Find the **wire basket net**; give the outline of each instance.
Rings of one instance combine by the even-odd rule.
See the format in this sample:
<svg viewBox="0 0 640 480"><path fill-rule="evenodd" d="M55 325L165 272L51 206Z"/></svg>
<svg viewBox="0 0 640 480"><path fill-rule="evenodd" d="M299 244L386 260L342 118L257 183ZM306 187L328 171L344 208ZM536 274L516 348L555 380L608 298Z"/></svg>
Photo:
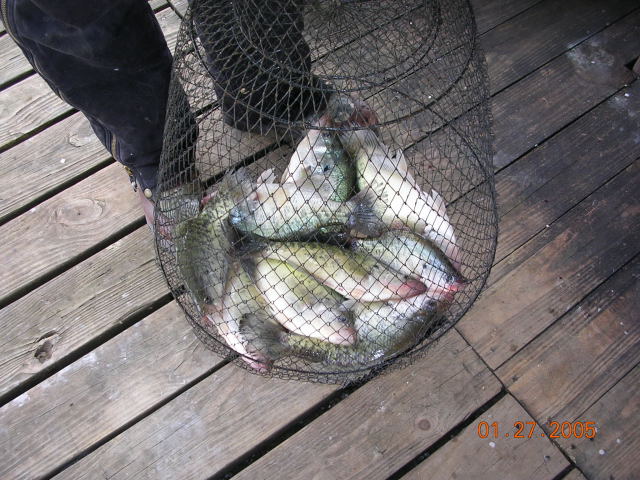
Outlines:
<svg viewBox="0 0 640 480"><path fill-rule="evenodd" d="M394 366L404 366L421 355L466 312L482 289L494 257L497 233L486 66L477 41L473 14L467 1L404 0L193 0L179 31L171 83L156 205L156 244L160 263L170 288L200 338L209 347L251 371L280 377L337 383L363 378Z"/></svg>

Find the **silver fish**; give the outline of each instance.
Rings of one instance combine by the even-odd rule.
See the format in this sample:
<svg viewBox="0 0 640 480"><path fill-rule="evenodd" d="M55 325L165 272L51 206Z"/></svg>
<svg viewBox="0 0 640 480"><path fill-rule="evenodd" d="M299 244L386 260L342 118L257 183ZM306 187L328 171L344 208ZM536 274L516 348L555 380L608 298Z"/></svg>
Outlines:
<svg viewBox="0 0 640 480"><path fill-rule="evenodd" d="M304 271L284 262L257 256L255 260L255 270L253 275L256 286L267 302L265 307L276 320L287 330L303 336L307 336L336 344L352 344L355 340L355 332L350 325L349 314L343 306L343 297L320 283Z"/></svg>
<svg viewBox="0 0 640 480"><path fill-rule="evenodd" d="M427 289L419 280L409 277L379 262L369 255L342 249L338 247L324 244L310 242L306 243L298 242L274 243L267 244L262 253L265 257L283 261L305 270L323 284L348 298L366 302L375 301L397 300L421 294Z"/></svg>
<svg viewBox="0 0 640 480"><path fill-rule="evenodd" d="M400 150L393 152L381 142L374 132L368 129L347 132L341 135L342 144L355 160L357 171L357 186L369 200L374 212L388 227L397 228L408 227L417 233L429 238L459 267L461 256L453 228L446 212L446 206L441 196L433 189L430 194L420 189L410 172L404 153ZM359 218L352 217L348 226L366 232L370 229L371 221L361 226Z"/></svg>
<svg viewBox="0 0 640 480"><path fill-rule="evenodd" d="M429 240L407 230L394 230L385 233L378 238L370 239L354 239L351 245L354 251L365 253L396 270L408 276L418 277L427 288L427 294L436 302L450 302L457 291L464 287L466 281L454 267L446 256Z"/></svg>
<svg viewBox="0 0 640 480"><path fill-rule="evenodd" d="M434 310L429 308L429 298L422 295L400 301L365 303L355 303L352 308L358 339L354 345L338 345L312 338L295 334L267 325L252 325L252 329L262 338L269 355L275 358L293 355L330 366L353 367L367 366L400 354L418 343L435 323L437 317Z"/></svg>

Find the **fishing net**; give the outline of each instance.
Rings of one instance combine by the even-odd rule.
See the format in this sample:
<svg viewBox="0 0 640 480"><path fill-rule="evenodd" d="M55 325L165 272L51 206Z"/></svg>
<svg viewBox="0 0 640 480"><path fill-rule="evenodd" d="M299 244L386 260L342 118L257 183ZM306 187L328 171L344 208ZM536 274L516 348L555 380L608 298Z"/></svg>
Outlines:
<svg viewBox="0 0 640 480"><path fill-rule="evenodd" d="M160 263L170 288L200 338L210 348L251 371L273 376L342 384L410 363L421 355L466 312L483 287L494 256L497 233L486 66L479 47L472 10L466 0L193 0L182 22L177 41L157 193L156 244Z"/></svg>

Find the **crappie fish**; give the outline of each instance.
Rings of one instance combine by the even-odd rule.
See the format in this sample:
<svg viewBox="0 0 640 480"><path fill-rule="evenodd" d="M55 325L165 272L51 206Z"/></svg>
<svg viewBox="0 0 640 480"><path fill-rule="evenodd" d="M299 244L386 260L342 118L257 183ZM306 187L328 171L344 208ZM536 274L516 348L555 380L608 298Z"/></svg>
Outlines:
<svg viewBox="0 0 640 480"><path fill-rule="evenodd" d="M380 263L374 258L369 255L342 249L334 246L317 243L305 243L297 242L277 243L266 244L262 254L267 258L283 261L305 270L323 284L348 298L365 302L395 300L401 299L421 294L426 290L425 285L413 278L408 277Z"/></svg>
<svg viewBox="0 0 640 480"><path fill-rule="evenodd" d="M336 344L353 344L357 336L350 325L349 314L342 304L344 300L342 296L321 284L306 272L284 262L257 256L255 260L255 270L253 274L256 286L267 302L266 307L276 320L286 329L297 334L314 338Z"/></svg>
<svg viewBox="0 0 640 480"><path fill-rule="evenodd" d="M251 191L251 184L244 170L240 170L225 177L220 183L216 194L210 197L197 216L181 222L175 229L175 240L177 265L187 287L200 305L219 305L222 298L227 268L227 254L231 247L231 237L227 220L228 211Z"/></svg>
<svg viewBox="0 0 640 480"><path fill-rule="evenodd" d="M364 192L377 216L388 226L394 228L408 227L418 234L423 234L429 238L459 267L460 254L453 228L447 215L445 202L434 189L430 194L421 190L409 171L407 161L402 151L391 152L378 138L373 131L366 129L347 132L341 135L342 144L355 160L357 171L357 187ZM349 222L349 226L356 230L368 231L371 221L360 227L360 218L352 217Z"/></svg>
<svg viewBox="0 0 640 480"><path fill-rule="evenodd" d="M281 183L293 183L299 186L308 186L316 189L322 198L343 203L352 196L355 189L355 166L343 148L336 133L319 129L310 129L298 145L291 158L290 162L281 179Z"/></svg>
<svg viewBox="0 0 640 480"><path fill-rule="evenodd" d="M358 199L354 199L344 202L338 202L324 199L315 187L306 185L298 186L294 183L279 184L267 182L263 182L256 185L255 189L242 201L232 208L229 214L229 222L241 232L276 240L291 239L312 234L323 227L334 226L344 226L349 219L365 225L378 222L371 209Z"/></svg>
<svg viewBox="0 0 640 480"><path fill-rule="evenodd" d="M430 241L408 230L388 231L376 239L355 239L351 242L351 246L354 251L368 254L401 273L419 278L427 288L426 294L437 302L452 300L454 294L465 285L466 281L454 267L446 256Z"/></svg>
<svg viewBox="0 0 640 480"><path fill-rule="evenodd" d="M271 366L271 361L264 351L265 347L255 338L251 342L242 331L248 323L253 325L275 323L273 319L269 318L265 310L266 304L252 280L238 261L233 261L229 267L221 308L217 309L208 309L206 317L209 323L216 328L218 333L231 349L240 354L242 359L255 369L262 372L268 371Z"/></svg>
<svg viewBox="0 0 640 480"><path fill-rule="evenodd" d="M252 330L264 340L266 349L273 358L294 355L316 362L347 367L365 366L403 352L419 341L433 325L435 320L435 311L429 309L429 298L422 295L399 301L364 303L355 303L352 308L358 339L354 345L337 345L284 331L268 325L251 325Z"/></svg>

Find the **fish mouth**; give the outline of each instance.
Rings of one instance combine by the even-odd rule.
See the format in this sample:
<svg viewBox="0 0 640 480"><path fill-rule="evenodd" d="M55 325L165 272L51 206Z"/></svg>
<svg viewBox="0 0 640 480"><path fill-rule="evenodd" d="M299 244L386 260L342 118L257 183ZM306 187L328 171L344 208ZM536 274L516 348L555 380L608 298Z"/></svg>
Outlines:
<svg viewBox="0 0 640 480"><path fill-rule="evenodd" d="M410 298L424 293L428 290L425 284L415 279L407 279L395 292L401 299Z"/></svg>
<svg viewBox="0 0 640 480"><path fill-rule="evenodd" d="M356 341L357 337L357 333L353 328L345 326L327 338L327 342L339 345L343 345L347 346L354 345Z"/></svg>

